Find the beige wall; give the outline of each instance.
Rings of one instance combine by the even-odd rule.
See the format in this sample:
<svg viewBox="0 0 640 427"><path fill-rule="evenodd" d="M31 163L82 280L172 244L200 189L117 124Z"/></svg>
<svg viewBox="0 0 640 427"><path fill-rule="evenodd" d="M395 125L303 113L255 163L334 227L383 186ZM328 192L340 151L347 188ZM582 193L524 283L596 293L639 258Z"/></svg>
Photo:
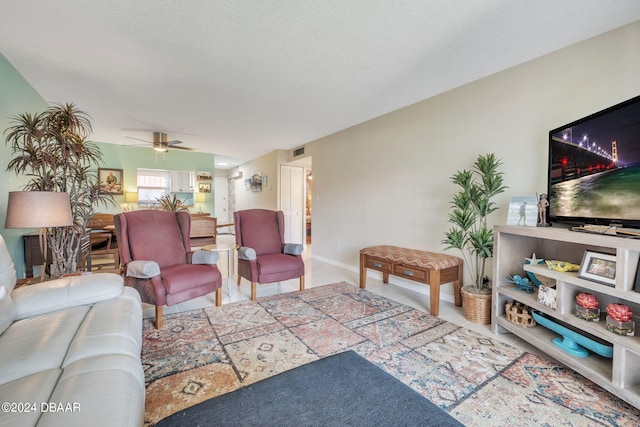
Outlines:
<svg viewBox="0 0 640 427"><path fill-rule="evenodd" d="M230 185L234 185L235 189L235 210L240 210L256 208L278 210L279 202L279 188L277 184L279 179L280 166L286 159L287 151L274 151L270 153L255 159L236 168L243 173L242 178L230 181ZM262 176L266 175L268 185L259 192L255 192L245 189L245 180L250 178L255 174Z"/></svg>
<svg viewBox="0 0 640 427"><path fill-rule="evenodd" d="M356 269L358 262L358 250L368 245L389 244L434 251L443 251L442 238L447 227L448 202L455 189L448 179L457 170L470 167L478 154L492 152L505 161L503 169L509 188L497 201L501 209L492 217L493 224L505 224L508 203L511 196L530 195L546 191L547 143L549 130L640 94L640 21L625 27L510 69L305 145L305 152L313 156L313 257ZM447 285L442 292L451 293L451 287Z"/></svg>

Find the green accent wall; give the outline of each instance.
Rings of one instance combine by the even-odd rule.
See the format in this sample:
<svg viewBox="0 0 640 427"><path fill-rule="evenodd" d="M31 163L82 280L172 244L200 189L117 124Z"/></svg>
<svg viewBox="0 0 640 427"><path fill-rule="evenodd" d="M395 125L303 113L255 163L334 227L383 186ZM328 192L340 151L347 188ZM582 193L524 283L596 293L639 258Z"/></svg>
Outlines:
<svg viewBox="0 0 640 427"><path fill-rule="evenodd" d="M123 169L124 179L124 191L136 191L136 172L138 168L159 169L178 171L209 171L214 172L215 156L211 154L174 150L157 154L151 147L138 147L124 146L105 142L96 142L103 153L103 163L100 167ZM11 124L11 117L24 113L35 113L44 111L49 105L1 53L0 55L0 130L4 132ZM24 259L22 235L36 230L4 229L9 191L20 191L27 180L25 176L17 176L12 172L6 172L7 165L12 156L11 149L6 145L4 133L0 147L0 233L4 238L15 265L19 279L24 277ZM95 211L115 213L121 212L124 196L115 196L116 206L106 209L100 205ZM212 192L206 195L206 202L202 204L203 211L214 213L214 188ZM54 102L73 102L73 100L50 100ZM77 105L81 110L85 110L82 105Z"/></svg>
<svg viewBox="0 0 640 427"><path fill-rule="evenodd" d="M136 177L137 168L177 171L209 171L214 172L215 156L211 154L176 150L170 150L165 153L158 153L150 147L124 146L114 144L97 142L103 154L103 163L100 167L123 169L123 192L136 191L137 184ZM212 193L206 193L206 200L202 205L202 210L214 214L214 189L212 180ZM122 211L121 205L125 203L123 194L114 196L117 206L106 209L100 207L99 211L115 213Z"/></svg>

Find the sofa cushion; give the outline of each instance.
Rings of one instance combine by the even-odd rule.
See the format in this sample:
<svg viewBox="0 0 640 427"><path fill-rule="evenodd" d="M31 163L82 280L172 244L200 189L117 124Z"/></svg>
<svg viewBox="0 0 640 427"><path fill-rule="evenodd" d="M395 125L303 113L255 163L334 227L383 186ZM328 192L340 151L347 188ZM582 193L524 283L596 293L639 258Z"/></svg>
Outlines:
<svg viewBox="0 0 640 427"><path fill-rule="evenodd" d="M0 427L31 426L35 426L41 414L41 402L48 402L51 395L62 372L62 369L50 369L20 378L5 384L0 385L0 402L8 402L24 404L29 402L28 410L17 411L3 411L0 417Z"/></svg>
<svg viewBox="0 0 640 427"><path fill-rule="evenodd" d="M65 367L81 359L104 355L117 354L126 354L135 358L140 356L142 344L142 308L139 295L133 288L127 287L123 297L101 301L95 304L87 314L76 334L70 346L62 366Z"/></svg>
<svg viewBox="0 0 640 427"><path fill-rule="evenodd" d="M0 385L4 383L45 370L60 368L78 328L89 310L89 306L79 306L47 314L28 318L14 322L0 337Z"/></svg>
<svg viewBox="0 0 640 427"><path fill-rule="evenodd" d="M122 294L124 288L122 276L110 273L92 274L73 276L22 287L14 291L12 295L15 311L15 319L21 319L79 305L90 304L103 300L117 297Z"/></svg>
<svg viewBox="0 0 640 427"><path fill-rule="evenodd" d="M69 402L76 403L81 410L77 412L48 412L43 414L38 424L39 427L59 426L72 427L83 427L93 425L116 426L142 426L144 422L144 406L145 392L144 373L139 359L128 355L109 355L84 359L80 360L65 368L50 399L51 402Z"/></svg>
<svg viewBox="0 0 640 427"><path fill-rule="evenodd" d="M14 317L14 309L12 300L10 295L6 288L0 285L0 335L10 326L13 321Z"/></svg>
<svg viewBox="0 0 640 427"><path fill-rule="evenodd" d="M214 282L220 277L220 273L216 267L208 264L181 264L162 268L162 282L168 294L176 294L205 284Z"/></svg>

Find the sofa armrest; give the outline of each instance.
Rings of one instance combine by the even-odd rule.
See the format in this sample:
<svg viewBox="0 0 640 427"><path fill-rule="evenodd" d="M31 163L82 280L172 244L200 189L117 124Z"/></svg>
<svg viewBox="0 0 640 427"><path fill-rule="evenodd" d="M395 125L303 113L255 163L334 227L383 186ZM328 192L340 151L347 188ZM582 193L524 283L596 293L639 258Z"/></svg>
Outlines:
<svg viewBox="0 0 640 427"><path fill-rule="evenodd" d="M303 245L301 244L296 244L289 243L285 244L283 249L283 253L293 255L301 255L303 251Z"/></svg>
<svg viewBox="0 0 640 427"><path fill-rule="evenodd" d="M257 260L257 256L254 248L247 247L241 246L243 247L238 248L238 259L247 260L251 261L252 260Z"/></svg>
<svg viewBox="0 0 640 427"><path fill-rule="evenodd" d="M114 298L121 295L124 289L123 278L118 275L110 273L96 273L68 277L25 286L15 289L11 295L15 312L15 320L47 313L70 307L95 303L99 301Z"/></svg>
<svg viewBox="0 0 640 427"><path fill-rule="evenodd" d="M208 264L212 265L217 263L219 255L217 252L210 251L205 250L195 251L192 253L191 264Z"/></svg>
<svg viewBox="0 0 640 427"><path fill-rule="evenodd" d="M130 262L126 266L126 275L132 277L143 279L149 279L156 276L160 275L160 268L156 261L142 260L135 260Z"/></svg>

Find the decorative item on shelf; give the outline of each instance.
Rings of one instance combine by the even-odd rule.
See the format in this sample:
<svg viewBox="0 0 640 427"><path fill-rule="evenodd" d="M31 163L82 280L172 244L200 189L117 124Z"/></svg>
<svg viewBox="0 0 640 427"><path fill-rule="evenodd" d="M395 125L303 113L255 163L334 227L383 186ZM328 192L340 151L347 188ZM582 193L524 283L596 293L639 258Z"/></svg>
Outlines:
<svg viewBox="0 0 640 427"><path fill-rule="evenodd" d="M544 259L539 259L537 258L535 253L533 253L531 257L532 258L525 258L525 265L538 265L538 264L542 265L546 264ZM533 272L527 271L527 275L534 285L539 287L543 284Z"/></svg>
<svg viewBox="0 0 640 427"><path fill-rule="evenodd" d="M547 264L548 269L561 272L574 272L578 271L580 267L579 265L563 261L555 260L545 260L546 266Z"/></svg>
<svg viewBox="0 0 640 427"><path fill-rule="evenodd" d="M446 245L446 249L458 249L462 254L464 265L471 278L463 287L461 291L465 316L469 320L475 323L486 324L491 323L491 295L490 282L486 272L487 259L493 257L494 241L493 227L487 225L487 217L499 208L492 199L505 190L503 174L499 169L503 162L492 153L479 155L470 170L465 169L458 171L450 178L452 183L456 185L458 190L452 197L448 220L452 227L446 232L442 243Z"/></svg>
<svg viewBox="0 0 640 427"><path fill-rule="evenodd" d="M517 285L519 289L529 294L533 293L534 285L530 282L528 278L525 278L519 275L510 276L510 278L505 280L505 282L510 283Z"/></svg>
<svg viewBox="0 0 640 427"><path fill-rule="evenodd" d="M548 197L546 193L543 193L539 196L537 205L538 209L538 220L537 227L548 227L549 225L547 222L547 212L549 205Z"/></svg>
<svg viewBox="0 0 640 427"><path fill-rule="evenodd" d="M547 307L556 310L556 304L557 294L556 289L543 285L541 285L538 291L537 302Z"/></svg>
<svg viewBox="0 0 640 427"><path fill-rule="evenodd" d="M633 314L629 307L623 304L611 303L606 306L607 315L606 324L607 330L623 336L633 336L635 333L635 323L633 320Z"/></svg>
<svg viewBox="0 0 640 427"><path fill-rule="evenodd" d="M575 316L584 320L596 322L599 322L600 318L600 314L599 303L597 299L593 294L583 292L576 295Z"/></svg>
<svg viewBox="0 0 640 427"><path fill-rule="evenodd" d="M532 327L536 325L535 319L531 316L531 308L519 302L507 302L505 308L505 315L508 320L512 323L522 326L527 327Z"/></svg>
<svg viewBox="0 0 640 427"><path fill-rule="evenodd" d="M607 358L613 358L613 346L609 344L604 344L573 330L566 327L546 316L542 313L532 310L532 314L537 323L562 336L562 338L555 338L552 340L553 344L570 354L579 357L585 357L589 356L588 350Z"/></svg>
<svg viewBox="0 0 640 427"><path fill-rule="evenodd" d="M597 252L589 250L586 250L584 254L583 259L578 272L578 277L604 284L610 286L615 286L616 272L616 255Z"/></svg>

